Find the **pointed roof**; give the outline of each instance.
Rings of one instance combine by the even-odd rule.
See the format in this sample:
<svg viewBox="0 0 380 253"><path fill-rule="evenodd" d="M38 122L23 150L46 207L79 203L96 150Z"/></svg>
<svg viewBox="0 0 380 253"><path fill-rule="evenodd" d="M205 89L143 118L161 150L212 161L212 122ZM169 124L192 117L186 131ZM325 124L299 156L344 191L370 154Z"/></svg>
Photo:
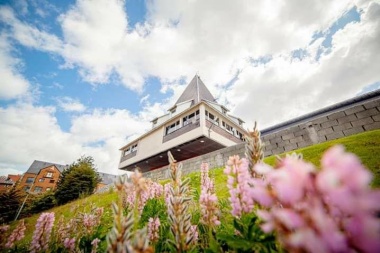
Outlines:
<svg viewBox="0 0 380 253"><path fill-rule="evenodd" d="M40 170L53 165L61 172L63 172L63 171L67 166L54 163L47 162L35 160L31 165L27 171L27 173L31 173L38 174Z"/></svg>
<svg viewBox="0 0 380 253"><path fill-rule="evenodd" d="M194 101L194 104L196 104L203 100L207 100L213 102L215 101L215 99L211 93L207 88L198 75L195 75L191 82L188 85L177 101L176 105L180 103L192 100Z"/></svg>

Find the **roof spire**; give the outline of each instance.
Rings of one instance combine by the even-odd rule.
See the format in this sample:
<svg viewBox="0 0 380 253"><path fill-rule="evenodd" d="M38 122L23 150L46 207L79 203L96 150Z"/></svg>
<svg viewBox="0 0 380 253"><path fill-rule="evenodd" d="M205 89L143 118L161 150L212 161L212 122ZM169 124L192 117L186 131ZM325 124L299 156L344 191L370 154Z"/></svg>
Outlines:
<svg viewBox="0 0 380 253"><path fill-rule="evenodd" d="M197 72L193 79L192 80L185 89L175 104L177 105L178 104L186 101L193 100L194 104L196 104L203 100L205 100L213 102L215 101L215 99L200 78Z"/></svg>
<svg viewBox="0 0 380 253"><path fill-rule="evenodd" d="M199 86L198 81L199 77L198 73L196 74L197 80L197 102L200 102L200 97Z"/></svg>

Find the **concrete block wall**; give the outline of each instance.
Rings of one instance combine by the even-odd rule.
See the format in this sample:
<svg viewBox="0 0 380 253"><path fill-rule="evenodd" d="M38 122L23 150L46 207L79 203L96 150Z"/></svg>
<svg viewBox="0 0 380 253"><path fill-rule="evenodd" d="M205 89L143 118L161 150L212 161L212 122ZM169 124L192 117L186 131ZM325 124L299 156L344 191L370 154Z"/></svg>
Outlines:
<svg viewBox="0 0 380 253"><path fill-rule="evenodd" d="M196 157L183 161L181 161L182 165L182 175L186 175L192 172L200 171L200 167L202 162L207 162L210 168L223 167L231 155L238 155L243 158L245 151L245 143L241 143L236 145L219 150L206 154ZM152 171L144 173L144 177L148 177L154 180L160 180L169 178L169 173L168 166Z"/></svg>
<svg viewBox="0 0 380 253"><path fill-rule="evenodd" d="M362 132L371 130L380 129L380 91L376 91L350 100L345 101L290 121L275 126L262 131L262 140L264 144L264 156L274 155L301 148L315 144L348 136Z"/></svg>
<svg viewBox="0 0 380 253"><path fill-rule="evenodd" d="M380 129L380 90L378 90L322 109L263 130L261 132L264 145L264 155L267 156L278 154L331 140L336 139L366 131ZM225 164L229 157L236 154L243 158L245 151L245 145L243 143L219 150L194 158L182 161L182 173L185 175L195 171L199 171L201 163L205 162L209 163L210 168L221 167ZM156 180L160 180L169 178L168 166L150 172L144 173L144 176Z"/></svg>

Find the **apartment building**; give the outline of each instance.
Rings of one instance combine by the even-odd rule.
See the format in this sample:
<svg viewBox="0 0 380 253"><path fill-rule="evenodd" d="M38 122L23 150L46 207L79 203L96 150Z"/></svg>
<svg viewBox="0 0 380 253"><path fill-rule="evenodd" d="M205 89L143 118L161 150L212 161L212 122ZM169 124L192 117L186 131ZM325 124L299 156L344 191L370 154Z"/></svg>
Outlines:
<svg viewBox="0 0 380 253"><path fill-rule="evenodd" d="M166 114L152 120L152 129L138 138L127 144L120 149L121 155L119 169L131 171L138 167L143 172L151 171L164 166L168 164L167 152L170 151L178 162L243 142L243 138L246 132L243 126L244 121L237 117L230 115L228 109L217 102L198 75L196 75L188 85L175 104L170 108Z"/></svg>
<svg viewBox="0 0 380 253"><path fill-rule="evenodd" d="M67 166L68 165L62 165L48 162L40 161L35 160L24 174L21 179L20 184L21 189L25 191L29 191L32 193L42 193L48 191L55 190L60 175Z"/></svg>

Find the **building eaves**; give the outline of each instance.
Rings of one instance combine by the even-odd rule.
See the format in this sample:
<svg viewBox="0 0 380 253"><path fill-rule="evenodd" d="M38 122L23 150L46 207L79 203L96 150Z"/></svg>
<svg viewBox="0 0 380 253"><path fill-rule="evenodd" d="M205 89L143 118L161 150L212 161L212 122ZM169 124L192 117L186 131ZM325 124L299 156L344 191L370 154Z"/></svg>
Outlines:
<svg viewBox="0 0 380 253"><path fill-rule="evenodd" d="M241 119L241 118L231 115L232 114L227 114L229 117L237 119L237 120L243 122L241 123L245 123L246 122Z"/></svg>

